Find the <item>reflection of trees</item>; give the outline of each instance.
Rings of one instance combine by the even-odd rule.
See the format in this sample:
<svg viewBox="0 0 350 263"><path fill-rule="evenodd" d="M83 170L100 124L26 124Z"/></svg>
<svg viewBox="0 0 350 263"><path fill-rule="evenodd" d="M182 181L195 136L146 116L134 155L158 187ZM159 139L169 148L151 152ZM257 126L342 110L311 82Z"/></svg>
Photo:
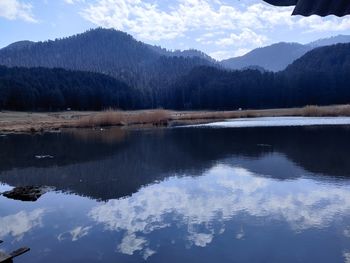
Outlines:
<svg viewBox="0 0 350 263"><path fill-rule="evenodd" d="M244 167L257 173L261 173L261 167L271 166L266 175L278 179L293 179L305 173L301 168L309 172L323 174L335 178L343 178L350 175L350 165L348 151L350 144L349 138L350 130L341 127L295 128L282 128L222 129L185 128L148 131L135 131L127 134L123 131L118 130L96 131L60 134L49 134L41 136L10 136L0 139L0 153L2 161L0 165L0 181L12 185L46 185L55 187L59 190L68 191L98 199L109 199L116 198L134 193L142 186L175 174L184 174L199 175L219 162L223 162ZM54 159L37 160L33 157L37 154L47 154L54 155ZM285 166L287 172L281 172ZM277 164L283 166L277 169Z"/></svg>

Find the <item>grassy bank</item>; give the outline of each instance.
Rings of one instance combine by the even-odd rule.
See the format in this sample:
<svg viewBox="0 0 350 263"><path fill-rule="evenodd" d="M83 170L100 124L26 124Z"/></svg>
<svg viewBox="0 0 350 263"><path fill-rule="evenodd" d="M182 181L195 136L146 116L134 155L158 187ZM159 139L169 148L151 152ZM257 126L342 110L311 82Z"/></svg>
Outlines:
<svg viewBox="0 0 350 263"><path fill-rule="evenodd" d="M323 117L350 116L350 105L339 105L337 106L326 106L322 107L314 106L309 106L301 108L278 109L258 110L226 111L186 111L182 112L163 110L123 111L108 110L100 112L66 112L44 113L10 112L0 112L0 132L4 133L15 132L36 132L54 130L65 128L90 128L112 126L126 126L130 127L141 126L143 127L177 125L203 123L219 120L241 118L266 117L296 116L315 117Z"/></svg>

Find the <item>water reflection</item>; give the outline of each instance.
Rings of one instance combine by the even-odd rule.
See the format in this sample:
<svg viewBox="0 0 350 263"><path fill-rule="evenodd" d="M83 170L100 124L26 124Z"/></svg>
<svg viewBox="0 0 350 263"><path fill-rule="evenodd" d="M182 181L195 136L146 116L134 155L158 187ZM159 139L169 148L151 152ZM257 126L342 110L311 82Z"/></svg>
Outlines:
<svg viewBox="0 0 350 263"><path fill-rule="evenodd" d="M0 197L0 239L6 240L3 247L9 252L21 246L30 246L31 254L19 259L17 263L66 262L197 262L233 262L347 262L350 257L350 184L349 139L350 131L347 127L226 129L192 128L137 131L97 130L70 131L66 133L31 136L16 135L0 138L0 183L0 193L9 190L10 186L23 186L30 185L55 187L56 191L50 191L33 203L24 203ZM36 159L36 155L50 155L54 158Z"/></svg>
<svg viewBox="0 0 350 263"><path fill-rule="evenodd" d="M44 209L36 209L30 212L22 211L15 214L2 217L0 217L0 239L1 239L7 236L12 236L18 240L22 239L25 234L34 229L42 225L42 218L44 214Z"/></svg>
<svg viewBox="0 0 350 263"><path fill-rule="evenodd" d="M283 180L295 179L308 175L312 176L317 175L317 180L346 180L350 174L350 164L348 156L350 130L346 127L300 128L287 127L283 128L222 129L176 129L159 132L150 131L128 132L117 129L103 131L95 130L70 132L61 134L49 134L41 136L29 136L17 135L0 138L0 181L13 186L43 185L67 192L72 192L100 200L113 199L133 194L142 186L175 174L186 174L199 175L217 163L240 166L260 175ZM39 154L51 155L55 158L38 160L34 157Z"/></svg>
<svg viewBox="0 0 350 263"><path fill-rule="evenodd" d="M67 238L71 239L72 242L75 242L84 237L88 235L91 228L92 227L85 227L79 226L67 232L60 234L59 233L58 239L59 241L63 241L64 240Z"/></svg>
<svg viewBox="0 0 350 263"><path fill-rule="evenodd" d="M141 188L138 192L127 198L112 200L94 207L89 214L92 219L99 223L104 225L105 229L112 231L122 231L126 233L117 249L122 253L131 255L135 252L141 252L144 258L151 251L156 254L156 245L146 238L152 233L171 226L175 224L186 230L185 239L190 246L206 247L219 235L225 232L225 223L236 217L243 215L255 218L258 223L271 224L275 221L286 222L293 231L297 233L313 228L320 229L329 227L334 220L350 213L350 186L341 187L318 183L308 179L282 182L256 176L245 169L220 165L214 167L199 177L177 177L169 178L162 182ZM236 239L248 239L242 227L235 235ZM344 229L345 233L349 229Z"/></svg>

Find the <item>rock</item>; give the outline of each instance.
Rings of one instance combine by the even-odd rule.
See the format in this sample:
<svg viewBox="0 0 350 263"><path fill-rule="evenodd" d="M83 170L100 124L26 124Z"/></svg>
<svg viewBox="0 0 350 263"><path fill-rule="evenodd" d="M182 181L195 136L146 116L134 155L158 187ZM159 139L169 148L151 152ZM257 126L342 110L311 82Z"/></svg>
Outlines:
<svg viewBox="0 0 350 263"><path fill-rule="evenodd" d="M10 199L24 201L29 201L33 202L37 201L40 197L48 191L48 188L43 187L27 186L25 187L17 187L13 189L10 191L4 192L2 195Z"/></svg>

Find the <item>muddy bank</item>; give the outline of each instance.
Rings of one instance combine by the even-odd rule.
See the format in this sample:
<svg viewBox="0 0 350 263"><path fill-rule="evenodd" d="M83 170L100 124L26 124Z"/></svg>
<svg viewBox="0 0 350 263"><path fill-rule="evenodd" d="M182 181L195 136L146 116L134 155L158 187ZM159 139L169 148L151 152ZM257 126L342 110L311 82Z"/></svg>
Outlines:
<svg viewBox="0 0 350 263"><path fill-rule="evenodd" d="M337 106L327 106L323 107L309 106L301 108L254 110L220 111L181 111L155 110L131 111L115 111L111 110L99 112L78 112L74 111L58 112L7 112L9 111L0 112L0 134L13 133L32 133L54 131L58 131L64 128L90 128L114 126L131 127L161 127L192 124L204 123L221 120L238 118L261 117L298 116L308 116L312 117L331 116L350 116L350 105L339 105Z"/></svg>

